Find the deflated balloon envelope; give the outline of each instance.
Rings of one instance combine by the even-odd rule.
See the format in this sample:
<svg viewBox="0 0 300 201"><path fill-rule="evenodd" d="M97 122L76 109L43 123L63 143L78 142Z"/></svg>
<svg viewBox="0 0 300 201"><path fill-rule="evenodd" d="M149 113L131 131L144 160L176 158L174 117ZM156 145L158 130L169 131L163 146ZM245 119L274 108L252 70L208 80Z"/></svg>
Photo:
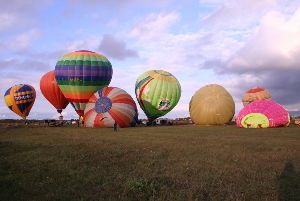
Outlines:
<svg viewBox="0 0 300 201"><path fill-rule="evenodd" d="M89 101L86 106L84 113L84 123L86 127L113 127L115 122L119 127L127 127L131 125L131 123L135 121L137 116L137 110L136 105L134 101L130 95L125 91L119 88L115 87L105 87L99 90L90 97Z"/></svg>
<svg viewBox="0 0 300 201"><path fill-rule="evenodd" d="M30 85L24 84L20 84L12 87L7 90L4 96L6 105L8 106L8 108L18 115L24 119L28 116L33 105L36 97L36 93L34 88Z"/></svg>
<svg viewBox="0 0 300 201"><path fill-rule="evenodd" d="M150 121L155 119L168 113L175 107L179 100L181 95L181 87L178 81L171 73L161 70L152 70L146 72L139 76L136 82L135 87L135 91L136 97L141 108L143 110Z"/></svg>
<svg viewBox="0 0 300 201"><path fill-rule="evenodd" d="M58 83L59 87L66 98L72 105L79 116L83 116L86 104L91 96L95 92L99 89L109 85L111 80L113 71L112 66L109 60L104 56L91 51L84 50L80 50L65 55L60 59L58 61L55 67L55 76Z"/></svg>
<svg viewBox="0 0 300 201"><path fill-rule="evenodd" d="M51 71L42 76L42 77L40 81L40 88L42 93L47 100L56 108L59 113L61 113L63 109L65 109L69 102L68 101L64 96L59 88L56 80L54 71Z"/></svg>

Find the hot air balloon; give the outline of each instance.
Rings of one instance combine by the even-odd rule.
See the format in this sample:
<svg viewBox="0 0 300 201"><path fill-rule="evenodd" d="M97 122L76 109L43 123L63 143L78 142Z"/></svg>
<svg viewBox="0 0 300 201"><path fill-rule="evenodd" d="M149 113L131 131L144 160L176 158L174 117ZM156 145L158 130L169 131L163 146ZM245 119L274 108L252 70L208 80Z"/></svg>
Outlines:
<svg viewBox="0 0 300 201"><path fill-rule="evenodd" d="M6 104L9 108L11 110L15 113L20 116L24 119L28 116L33 105L36 97L36 93L34 88L32 86L25 84L20 84L12 87L7 90L4 96L5 102Z"/></svg>
<svg viewBox="0 0 300 201"><path fill-rule="evenodd" d="M64 96L59 88L56 80L54 71L51 71L42 76L42 77L40 81L40 88L42 93L47 100L56 108L58 113L61 113L63 109L65 109L69 102L68 101Z"/></svg>
<svg viewBox="0 0 300 201"><path fill-rule="evenodd" d="M178 81L171 73L161 70L152 70L146 72L139 76L136 82L135 87L135 91L136 97L141 108L145 113L149 120L152 121L157 118L166 114L174 108L178 102L180 98L181 94L181 87Z"/></svg>
<svg viewBox="0 0 300 201"><path fill-rule="evenodd" d="M135 119L137 115L137 110L136 105L134 101L130 95L125 91L119 88L115 87L106 87L99 90L90 97L89 101L86 106L84 113L84 123L86 127L113 127L115 122L120 127L126 127L130 126Z"/></svg>
<svg viewBox="0 0 300 201"><path fill-rule="evenodd" d="M203 87L198 90L193 96L189 104L189 110L192 121L197 124L202 125L222 125L229 122L233 117L235 110L235 105L232 97L227 90L223 87L219 85L215 84L211 84Z"/></svg>
<svg viewBox="0 0 300 201"><path fill-rule="evenodd" d="M256 88L252 88L248 90L247 90L243 97L242 101L244 106L245 106L250 103L257 100L270 100L272 96L271 95L265 88L255 87Z"/></svg>
<svg viewBox="0 0 300 201"><path fill-rule="evenodd" d="M66 98L72 105L79 116L83 116L84 112L85 106L89 99L97 90L106 86L110 83L112 76L113 71L112 66L109 60L104 56L91 51L84 50L80 50L65 55L60 59L58 61L55 67L55 76L59 86L63 94Z"/></svg>
<svg viewBox="0 0 300 201"><path fill-rule="evenodd" d="M280 105L274 101L270 100L259 100L251 103L247 105L240 111L235 120L238 127L251 128L270 128L275 127L286 126L289 124L290 120L289 113Z"/></svg>

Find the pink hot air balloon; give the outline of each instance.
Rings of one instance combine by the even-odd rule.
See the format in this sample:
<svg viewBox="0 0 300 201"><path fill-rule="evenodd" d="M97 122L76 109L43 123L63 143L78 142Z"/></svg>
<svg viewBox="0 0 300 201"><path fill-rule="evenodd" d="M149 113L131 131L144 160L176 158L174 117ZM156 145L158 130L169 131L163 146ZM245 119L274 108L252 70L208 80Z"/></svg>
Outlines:
<svg viewBox="0 0 300 201"><path fill-rule="evenodd" d="M290 121L289 113L282 106L275 102L271 100L258 100L247 105L241 110L235 120L238 127L251 128L270 128L274 127L287 126L289 123L289 119Z"/></svg>
<svg viewBox="0 0 300 201"><path fill-rule="evenodd" d="M113 127L115 122L119 127L129 127L137 118L137 108L135 103L131 96L125 91L119 88L115 87L104 87L96 92L90 97L89 101L86 106L84 113L84 121L85 127Z"/></svg>

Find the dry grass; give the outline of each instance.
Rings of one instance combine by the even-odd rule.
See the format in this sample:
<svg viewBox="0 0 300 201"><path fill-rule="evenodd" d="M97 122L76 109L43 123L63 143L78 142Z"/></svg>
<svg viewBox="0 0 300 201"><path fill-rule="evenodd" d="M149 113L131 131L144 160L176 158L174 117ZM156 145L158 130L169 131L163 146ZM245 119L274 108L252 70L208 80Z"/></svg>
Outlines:
<svg viewBox="0 0 300 201"><path fill-rule="evenodd" d="M272 129L239 129L233 126L218 127L174 126L172 127L154 127L122 129L116 133L111 129L63 128L38 128L10 127L0 129L0 200L146 200L274 200L300 200L300 127L296 127Z"/></svg>

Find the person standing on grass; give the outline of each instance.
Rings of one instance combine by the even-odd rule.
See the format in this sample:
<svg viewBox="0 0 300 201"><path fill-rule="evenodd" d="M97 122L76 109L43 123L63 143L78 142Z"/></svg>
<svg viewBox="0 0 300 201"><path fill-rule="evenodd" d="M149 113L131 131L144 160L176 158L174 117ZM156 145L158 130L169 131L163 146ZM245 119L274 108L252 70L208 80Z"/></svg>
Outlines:
<svg viewBox="0 0 300 201"><path fill-rule="evenodd" d="M117 126L118 126L115 120L113 127L114 125L114 132L117 132Z"/></svg>

